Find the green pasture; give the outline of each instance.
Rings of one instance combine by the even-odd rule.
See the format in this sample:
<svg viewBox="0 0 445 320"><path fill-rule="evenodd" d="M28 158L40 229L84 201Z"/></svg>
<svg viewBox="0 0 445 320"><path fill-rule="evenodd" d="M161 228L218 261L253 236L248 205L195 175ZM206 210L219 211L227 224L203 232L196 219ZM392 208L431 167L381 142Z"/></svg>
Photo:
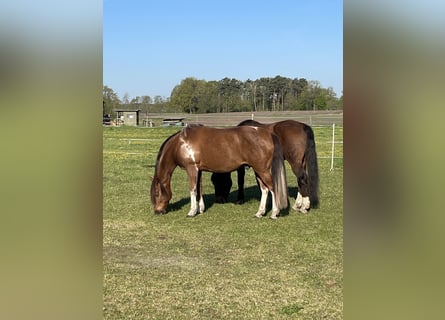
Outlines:
<svg viewBox="0 0 445 320"><path fill-rule="evenodd" d="M246 170L246 204L235 206L236 173L231 174L234 184L230 197L231 203L214 205L214 192L209 173L203 173L203 186L206 211L194 218L185 218L190 206L187 176L179 167L174 171L172 182L173 197L167 214L158 216L153 214L149 194L156 156L163 141L181 128L159 128L104 127L103 132L103 313L105 319L341 319L343 306L343 206L343 134L342 127L336 127L336 137L334 170L330 172L332 127L314 127L320 171L320 208L311 210L307 215L288 209L276 221L270 220L270 198L266 218L253 218L258 208L260 195L252 170ZM296 179L287 165L290 204L294 202Z"/></svg>

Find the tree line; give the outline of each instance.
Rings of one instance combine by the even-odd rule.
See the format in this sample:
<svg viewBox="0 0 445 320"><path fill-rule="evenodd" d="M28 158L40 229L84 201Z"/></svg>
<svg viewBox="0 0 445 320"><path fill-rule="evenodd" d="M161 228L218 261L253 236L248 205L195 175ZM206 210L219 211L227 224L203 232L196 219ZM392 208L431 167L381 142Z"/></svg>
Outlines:
<svg viewBox="0 0 445 320"><path fill-rule="evenodd" d="M175 86L168 98L144 96L138 96L130 99L127 93L120 99L116 93L108 86L103 86L103 103L104 113L110 114L116 109L139 109L147 113L160 113L164 112L193 113L233 112L242 111L276 111L299 110L330 110L343 109L343 96L337 97L332 88L323 88L318 81L309 81L303 78L297 78L293 79L279 76L273 78L265 77L254 80L241 81L236 79L225 78L218 81L211 81L201 80L191 77L183 79L179 85Z"/></svg>

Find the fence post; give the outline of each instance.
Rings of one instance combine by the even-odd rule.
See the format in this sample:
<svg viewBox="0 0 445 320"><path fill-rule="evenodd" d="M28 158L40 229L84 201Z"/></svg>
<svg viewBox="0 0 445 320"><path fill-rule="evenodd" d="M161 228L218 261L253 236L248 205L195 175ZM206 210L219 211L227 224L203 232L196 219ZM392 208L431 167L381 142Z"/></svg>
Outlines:
<svg viewBox="0 0 445 320"><path fill-rule="evenodd" d="M331 164L330 171L333 171L334 159L334 153L335 137L335 123L333 123L332 128L332 141L331 158Z"/></svg>

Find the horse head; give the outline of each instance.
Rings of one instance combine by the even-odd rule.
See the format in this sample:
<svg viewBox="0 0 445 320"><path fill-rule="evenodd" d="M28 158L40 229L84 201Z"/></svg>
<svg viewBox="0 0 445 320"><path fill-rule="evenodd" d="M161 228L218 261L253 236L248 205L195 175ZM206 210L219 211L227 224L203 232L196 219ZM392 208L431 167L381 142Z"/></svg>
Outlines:
<svg viewBox="0 0 445 320"><path fill-rule="evenodd" d="M156 176L152 179L151 192L151 202L152 202L155 214L166 214L169 202L172 197L172 193L168 184L164 185L164 183Z"/></svg>

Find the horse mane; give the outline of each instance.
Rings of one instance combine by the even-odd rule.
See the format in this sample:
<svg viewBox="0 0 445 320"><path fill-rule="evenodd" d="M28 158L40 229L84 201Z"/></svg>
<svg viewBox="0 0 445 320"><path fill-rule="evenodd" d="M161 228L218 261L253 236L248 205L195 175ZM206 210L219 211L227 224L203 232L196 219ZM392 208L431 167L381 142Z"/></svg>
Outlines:
<svg viewBox="0 0 445 320"><path fill-rule="evenodd" d="M157 175L157 170L158 166L161 156L164 151L165 147L169 141L180 133L182 131L178 131L170 136L163 142L157 155L155 167L155 178Z"/></svg>
<svg viewBox="0 0 445 320"><path fill-rule="evenodd" d="M178 131L170 136L163 142L157 155L154 174L151 186L150 194L151 196L151 201L153 205L155 202L155 186L158 182L159 183L161 190L162 194L166 192L166 190L162 183L160 183L160 180L157 174L158 167L160 159L168 142L178 135L181 131Z"/></svg>
<svg viewBox="0 0 445 320"><path fill-rule="evenodd" d="M265 126L265 125L261 123L254 120L247 119L249 120L245 120L239 123L237 126L252 126L261 127Z"/></svg>

